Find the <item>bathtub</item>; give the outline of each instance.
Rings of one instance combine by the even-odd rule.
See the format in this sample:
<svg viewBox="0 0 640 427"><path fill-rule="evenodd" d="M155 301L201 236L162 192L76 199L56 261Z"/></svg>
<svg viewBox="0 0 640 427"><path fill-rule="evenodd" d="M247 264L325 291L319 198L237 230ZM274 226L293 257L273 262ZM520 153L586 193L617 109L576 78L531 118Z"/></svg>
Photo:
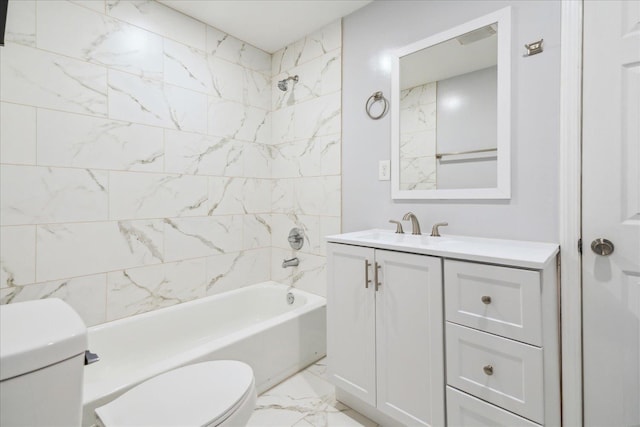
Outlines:
<svg viewBox="0 0 640 427"><path fill-rule="evenodd" d="M100 362L85 366L83 398L83 427L94 423L94 409L109 402L137 384L161 373L186 365L208 360L233 359L248 363L254 371L258 393L262 392L324 356L326 352L326 298L293 289L295 300L290 306L287 302L287 287L271 281L258 284L88 328L89 349L100 356Z"/></svg>

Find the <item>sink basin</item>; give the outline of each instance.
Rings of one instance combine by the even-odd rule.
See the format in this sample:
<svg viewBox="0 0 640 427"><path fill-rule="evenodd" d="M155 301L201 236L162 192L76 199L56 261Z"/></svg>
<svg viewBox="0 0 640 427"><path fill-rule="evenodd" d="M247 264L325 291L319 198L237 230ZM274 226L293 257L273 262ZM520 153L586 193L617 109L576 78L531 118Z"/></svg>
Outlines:
<svg viewBox="0 0 640 427"><path fill-rule="evenodd" d="M390 243L396 243L413 246L418 245L422 246L440 243L449 240L447 237L434 237L426 235L401 234L389 231L379 230L365 232L353 237L368 241Z"/></svg>

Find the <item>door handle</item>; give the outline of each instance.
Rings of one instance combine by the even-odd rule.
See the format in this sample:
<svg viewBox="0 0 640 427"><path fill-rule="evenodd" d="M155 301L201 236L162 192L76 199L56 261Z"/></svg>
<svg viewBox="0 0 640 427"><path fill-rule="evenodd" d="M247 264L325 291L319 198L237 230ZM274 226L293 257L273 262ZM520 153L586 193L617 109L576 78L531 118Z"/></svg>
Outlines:
<svg viewBox="0 0 640 427"><path fill-rule="evenodd" d="M375 289L376 293L381 285L381 284L379 281L379 273L378 273L381 267L377 262L374 262L374 273Z"/></svg>
<svg viewBox="0 0 640 427"><path fill-rule="evenodd" d="M591 246L592 251L598 255L607 256L614 252L615 247L613 243L607 239L602 238L598 238L592 241Z"/></svg>

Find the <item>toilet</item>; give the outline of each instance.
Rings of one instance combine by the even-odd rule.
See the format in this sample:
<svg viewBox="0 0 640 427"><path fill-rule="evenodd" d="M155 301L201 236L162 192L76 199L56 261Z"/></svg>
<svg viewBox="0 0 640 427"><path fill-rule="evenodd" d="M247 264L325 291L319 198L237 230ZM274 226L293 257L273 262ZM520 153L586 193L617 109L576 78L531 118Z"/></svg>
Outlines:
<svg viewBox="0 0 640 427"><path fill-rule="evenodd" d="M80 426L82 421L82 384L87 344L87 330L82 320L70 306L58 299L44 299L0 306L0 419L0 426ZM204 362L186 366L156 376L134 387L116 399L95 410L97 425L103 427L141 426L246 426L256 404L255 380L251 367L239 361L222 360Z"/></svg>

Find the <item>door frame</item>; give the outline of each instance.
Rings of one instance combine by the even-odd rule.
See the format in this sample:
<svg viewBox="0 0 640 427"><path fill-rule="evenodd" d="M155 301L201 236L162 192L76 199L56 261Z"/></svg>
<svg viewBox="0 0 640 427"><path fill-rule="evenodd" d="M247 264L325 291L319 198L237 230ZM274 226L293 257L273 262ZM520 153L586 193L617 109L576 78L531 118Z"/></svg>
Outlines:
<svg viewBox="0 0 640 427"><path fill-rule="evenodd" d="M562 374L562 421L564 426L576 426L583 425L583 374L582 343L582 265L581 253L578 248L578 242L581 237L581 213L582 191L581 181L582 165L582 63L583 37L583 0L562 0L561 27L561 54L560 127L559 187L560 277L561 360Z"/></svg>

